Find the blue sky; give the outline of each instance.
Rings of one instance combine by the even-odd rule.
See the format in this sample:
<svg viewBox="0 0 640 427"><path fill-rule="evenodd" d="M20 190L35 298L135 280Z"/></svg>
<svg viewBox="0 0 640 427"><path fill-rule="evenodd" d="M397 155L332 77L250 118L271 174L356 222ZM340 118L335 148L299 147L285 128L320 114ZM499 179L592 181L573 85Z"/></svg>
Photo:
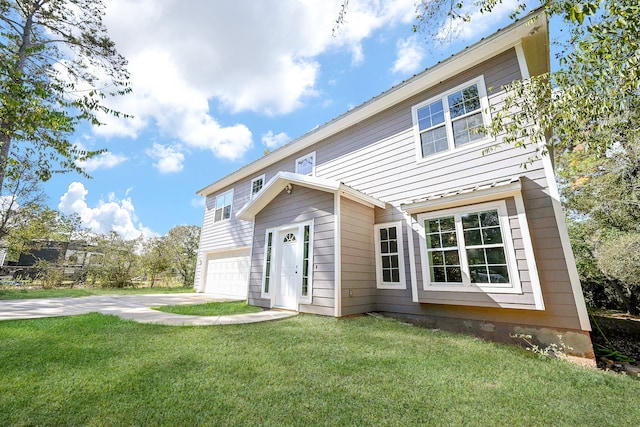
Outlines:
<svg viewBox="0 0 640 427"><path fill-rule="evenodd" d="M274 148L309 131L386 90L508 23L509 2L492 16L474 16L454 44L437 47L423 35L411 33L415 12L413 0L350 0L346 21L336 38L331 32L342 1L267 0L230 2L190 0L187 6L180 0L107 0L105 23L120 52L128 59L133 93L113 101L113 107L136 117L128 120L104 117L105 125L95 129L87 124L78 128L72 141L88 149L106 148L110 151L84 166L93 179L86 179L76 174L57 175L44 185L52 207L67 214L77 213L94 232L118 231L125 238L163 234L177 224L202 225L204 202L194 192L263 155L264 148Z"/></svg>

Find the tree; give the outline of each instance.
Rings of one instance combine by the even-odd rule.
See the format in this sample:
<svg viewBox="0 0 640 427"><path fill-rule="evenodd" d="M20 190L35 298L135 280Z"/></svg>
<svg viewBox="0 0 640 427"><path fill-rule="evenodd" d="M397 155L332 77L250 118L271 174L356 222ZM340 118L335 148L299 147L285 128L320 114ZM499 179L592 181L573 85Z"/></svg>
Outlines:
<svg viewBox="0 0 640 427"><path fill-rule="evenodd" d="M599 267L612 281L614 288L630 315L640 315L640 233L626 233L615 237L602 244L598 250L597 258Z"/></svg>
<svg viewBox="0 0 640 427"><path fill-rule="evenodd" d="M95 241L93 245L96 252L92 255L88 274L94 282L98 281L102 287L111 287L122 288L131 285L138 268L139 258L138 252L140 241L136 240L125 241L117 232L113 231L107 235L103 235L95 236Z"/></svg>
<svg viewBox="0 0 640 427"><path fill-rule="evenodd" d="M103 24L104 6L100 0L0 0L0 189L4 189L3 184L6 176L16 178L22 173L17 157L29 158L35 175L44 182L55 172L76 171L83 174L76 161L86 160L103 152L105 150L79 151L68 139L79 122L86 120L95 125L100 124L99 114L121 115L104 104L106 97L125 94L129 91L126 61L117 51Z"/></svg>
<svg viewBox="0 0 640 427"><path fill-rule="evenodd" d="M184 287L192 286L194 282L198 247L200 236L200 227L194 226L181 225L171 229L164 238L167 249L169 254L169 258L173 267L179 273Z"/></svg>
<svg viewBox="0 0 640 427"><path fill-rule="evenodd" d="M147 239L143 245L143 252L140 259L142 268L147 275L150 282L150 286L153 287L158 277L171 268L171 261L169 258L168 249L164 238L160 237Z"/></svg>

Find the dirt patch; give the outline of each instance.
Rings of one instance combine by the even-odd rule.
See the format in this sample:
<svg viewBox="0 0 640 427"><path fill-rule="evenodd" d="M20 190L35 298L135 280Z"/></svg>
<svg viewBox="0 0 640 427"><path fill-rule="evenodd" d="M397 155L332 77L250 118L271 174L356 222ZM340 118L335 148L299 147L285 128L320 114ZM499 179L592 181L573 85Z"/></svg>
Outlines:
<svg viewBox="0 0 640 427"><path fill-rule="evenodd" d="M598 366L603 369L618 369L611 366L616 364L620 365L624 361L636 366L640 366L640 318L628 316L628 315L616 312L600 312L592 316L592 341L595 348L601 346L607 348L611 347L615 352L609 355L597 357ZM628 358L635 359L635 362L626 359Z"/></svg>

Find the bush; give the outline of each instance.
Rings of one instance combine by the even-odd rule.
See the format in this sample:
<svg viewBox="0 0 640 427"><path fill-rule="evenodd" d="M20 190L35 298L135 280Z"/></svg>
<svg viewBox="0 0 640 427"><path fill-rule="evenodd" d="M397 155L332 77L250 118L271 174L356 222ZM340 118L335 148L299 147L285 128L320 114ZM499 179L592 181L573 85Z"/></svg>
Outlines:
<svg viewBox="0 0 640 427"><path fill-rule="evenodd" d="M611 286L630 314L636 315L640 314L638 292L640 292L640 233L626 233L610 238L599 246L597 253L597 265L606 276L611 279Z"/></svg>

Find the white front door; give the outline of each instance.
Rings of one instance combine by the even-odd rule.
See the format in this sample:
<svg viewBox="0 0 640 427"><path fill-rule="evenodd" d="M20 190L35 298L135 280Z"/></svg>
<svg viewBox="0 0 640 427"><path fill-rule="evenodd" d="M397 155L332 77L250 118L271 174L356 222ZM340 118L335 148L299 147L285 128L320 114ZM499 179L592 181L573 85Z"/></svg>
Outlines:
<svg viewBox="0 0 640 427"><path fill-rule="evenodd" d="M278 255L279 260L275 301L275 306L288 309L297 310L298 290L300 286L299 261L299 240L298 236L299 232L298 228L281 231L278 235L279 246Z"/></svg>

